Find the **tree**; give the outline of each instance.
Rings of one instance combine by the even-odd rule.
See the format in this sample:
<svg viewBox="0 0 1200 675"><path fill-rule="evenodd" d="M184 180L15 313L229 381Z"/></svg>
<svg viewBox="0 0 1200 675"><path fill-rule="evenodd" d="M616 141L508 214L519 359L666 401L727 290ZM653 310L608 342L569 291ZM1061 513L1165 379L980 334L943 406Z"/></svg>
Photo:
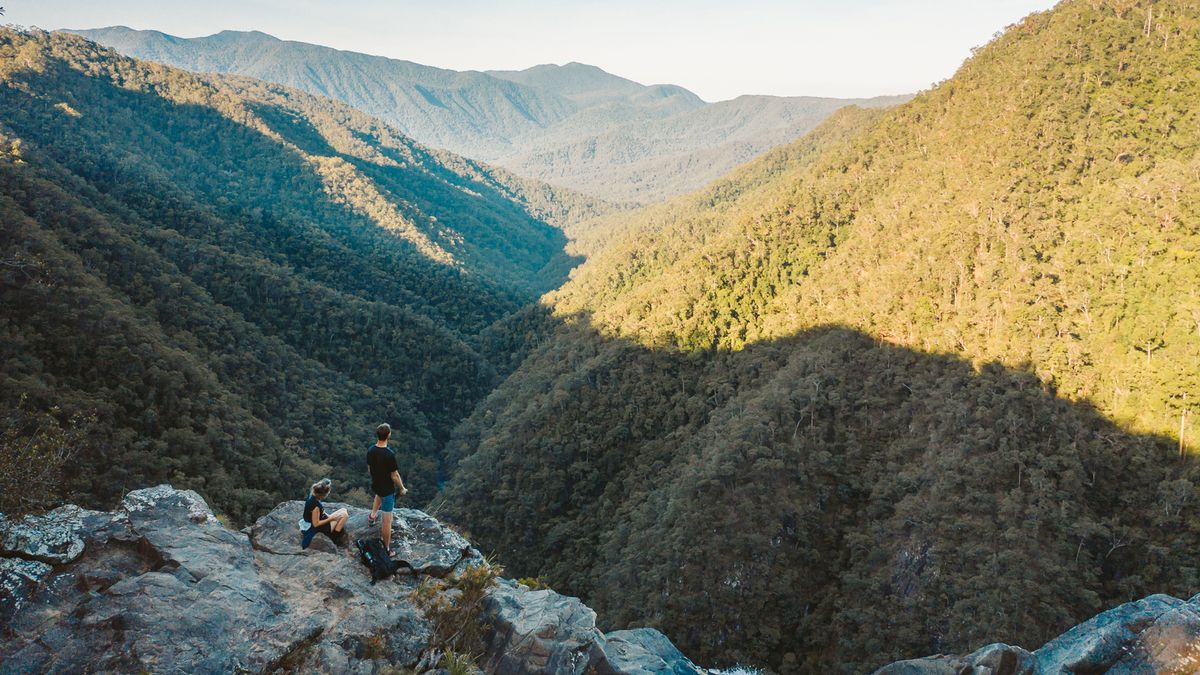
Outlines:
<svg viewBox="0 0 1200 675"><path fill-rule="evenodd" d="M0 434L0 511L10 516L60 503L66 492L63 482L63 470L89 436L90 427L95 421L94 417L80 413L69 416L65 422L60 421L61 411L55 408L40 412L23 397L18 406L7 413L3 430Z"/></svg>

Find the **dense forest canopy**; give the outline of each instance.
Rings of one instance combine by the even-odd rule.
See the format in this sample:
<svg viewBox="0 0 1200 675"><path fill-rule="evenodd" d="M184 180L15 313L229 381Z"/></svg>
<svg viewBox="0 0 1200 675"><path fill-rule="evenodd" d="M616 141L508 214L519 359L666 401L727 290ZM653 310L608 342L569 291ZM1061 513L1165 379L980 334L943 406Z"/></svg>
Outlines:
<svg viewBox="0 0 1200 675"><path fill-rule="evenodd" d="M1200 111L1200 7L1182 0L1069 0L1012 26L972 57L953 78L892 111L843 111L800 142L773 152L692 196L581 225L578 247L591 257L551 299L555 332L455 431L449 454L461 459L440 504L519 574L540 575L560 590L579 594L617 625L651 622L700 660L748 662L785 672L860 672L904 656L966 651L995 640L1036 645L1101 608L1155 591L1189 595L1200 586L1195 418L1189 415L1200 395Z"/></svg>
<svg viewBox="0 0 1200 675"><path fill-rule="evenodd" d="M537 294L558 284L572 265L560 226L600 212L603 204L414 143L378 121L336 102L248 79L200 76L119 56L75 35L0 31L0 209L1 399L5 410L23 411L9 422L36 435L37 421L53 408L57 420L94 419L70 462L62 491L87 504L112 502L124 490L163 480L199 489L236 520L255 516L329 470L344 488L363 484L361 457L379 421L392 421L417 499L428 500L435 490L438 450L451 429L512 365L510 352L492 353L507 326Z"/></svg>

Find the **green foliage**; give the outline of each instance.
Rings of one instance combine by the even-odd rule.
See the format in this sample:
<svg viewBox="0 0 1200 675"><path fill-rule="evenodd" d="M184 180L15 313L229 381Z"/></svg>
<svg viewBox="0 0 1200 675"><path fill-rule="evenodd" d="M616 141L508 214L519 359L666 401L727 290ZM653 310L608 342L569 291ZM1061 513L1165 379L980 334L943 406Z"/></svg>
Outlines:
<svg viewBox="0 0 1200 675"><path fill-rule="evenodd" d="M468 655L455 653L453 650L447 650L443 655L438 667L445 669L451 675L471 675L478 671L473 658Z"/></svg>
<svg viewBox="0 0 1200 675"><path fill-rule="evenodd" d="M35 410L27 398L22 397L14 408L6 412L0 434L0 512L11 517L61 503L68 495L63 480L64 467L79 453L79 449L87 442L96 419L82 412L76 412L60 422L65 413L56 407L46 411Z"/></svg>
<svg viewBox="0 0 1200 675"><path fill-rule="evenodd" d="M560 229L540 219L572 212L562 193L414 143L379 122L340 104L255 81L203 77L118 56L76 36L6 29L0 32L0 152L0 348L0 409L11 410L25 396L33 410L94 413L97 419L64 476L72 501L105 506L128 489L166 480L198 491L240 524L287 498L297 498L314 478L331 470L337 485L360 489L366 481L363 457L376 423L391 422L402 468L419 503L436 492L439 447L452 428L513 366L505 355L493 366L483 333L561 280L571 265Z"/></svg>
<svg viewBox="0 0 1200 675"><path fill-rule="evenodd" d="M483 616L483 603L488 591L503 572L500 567L489 562L468 566L449 579L427 579L411 592L411 597L431 623L430 648L443 652L442 667L454 671L448 662L468 673L470 668L485 649L484 638L488 629Z"/></svg>
<svg viewBox="0 0 1200 675"><path fill-rule="evenodd" d="M750 663L781 672L861 672L902 657L968 651L995 640L1034 646L1105 607L1154 592L1191 596L1200 584L1193 557L1200 544L1197 463L1176 447L1199 391L1200 171L1200 78L1200 14L1193 2L1067 2L1016 24L968 61L954 78L892 111L843 111L800 142L773 152L694 196L587 224L577 244L590 258L551 299L557 327L453 435L448 454L459 461L442 499L449 517L469 524L478 544L501 552L518 575L543 575L556 589L583 597L610 626L656 625L701 663Z"/></svg>
<svg viewBox="0 0 1200 675"><path fill-rule="evenodd" d="M1124 12L1078 0L1030 17L975 54L952 80L883 115L837 118L791 148L781 149L704 191L666 205L590 224L580 247L593 258L555 298L560 316L586 312L605 334L680 350L731 349L826 324L848 325L901 345L1016 366L1031 362L1039 375L1073 400L1089 399L1135 430L1175 434L1179 413L1173 407L1200 343L1193 307L1200 278L1200 211L1191 196L1200 191L1200 112L1188 102L1200 96L1200 81L1188 74L1199 53L1200 18L1187 2L1158 2L1148 34L1144 23L1151 3L1132 3Z"/></svg>

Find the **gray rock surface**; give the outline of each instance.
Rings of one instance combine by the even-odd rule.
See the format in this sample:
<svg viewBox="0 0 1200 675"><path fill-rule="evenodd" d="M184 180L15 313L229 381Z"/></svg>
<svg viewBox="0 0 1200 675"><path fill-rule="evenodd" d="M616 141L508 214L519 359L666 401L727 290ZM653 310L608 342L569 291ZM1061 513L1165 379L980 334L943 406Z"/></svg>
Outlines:
<svg viewBox="0 0 1200 675"><path fill-rule="evenodd" d="M652 628L637 628L639 629L613 631L606 634L603 647L608 669L600 672L624 675L649 675L661 673L673 675L702 675L707 672L697 667L678 650L664 634Z"/></svg>
<svg viewBox="0 0 1200 675"><path fill-rule="evenodd" d="M0 625L7 625L13 616L24 604L42 581L49 575L53 568L45 563L15 558L0 558Z"/></svg>
<svg viewBox="0 0 1200 675"><path fill-rule="evenodd" d="M481 559L481 555L461 536L424 512L412 509L397 509L394 513L392 528L392 553L394 558L415 573L441 577L446 575L463 561ZM303 501L289 501L280 505L270 513L258 520L250 529L249 536L256 550L284 555L300 555L298 523L302 513ZM380 521L373 526L368 525L368 510L328 501L324 507L329 514L343 507L351 513L346 528L356 538L382 536ZM329 538L318 534L309 548L328 551L333 550Z"/></svg>
<svg viewBox="0 0 1200 675"><path fill-rule="evenodd" d="M485 601L485 619L492 627L488 647L488 657L483 666L485 672L500 675L538 675L565 674L580 675L592 668L606 672L603 635L596 627L596 613L576 598L563 596L551 590L534 590L505 579Z"/></svg>
<svg viewBox="0 0 1200 675"><path fill-rule="evenodd" d="M1034 672L1034 659L1032 654L1022 648L995 642L965 656L953 656L941 655L897 662L886 666L876 671L876 675L1029 675Z"/></svg>
<svg viewBox="0 0 1200 675"><path fill-rule="evenodd" d="M65 505L43 515L28 516L18 521L0 520L0 555L18 557L54 564L70 562L79 556L84 548L83 533L89 528L100 524L96 518L106 514L85 510L73 505Z"/></svg>
<svg viewBox="0 0 1200 675"><path fill-rule="evenodd" d="M1200 673L1200 595L1188 601L1165 595L1153 595L1106 611L1075 627L1051 641L1035 652L1037 672L1047 674L1097 672L1120 673Z"/></svg>
<svg viewBox="0 0 1200 675"><path fill-rule="evenodd" d="M430 624L410 595L427 576L453 576L468 566L487 564L468 541L424 512L398 509L393 528L393 552L411 568L389 580L373 584L354 547L340 549L319 534L309 550L300 550L300 502L285 502L239 533L222 527L199 494L162 486L131 492L112 513L62 507L42 516L0 522L0 672L326 672L370 674L402 670L435 671L439 652L430 642ZM695 672L699 670L646 670L656 663L674 664L683 656L658 632L620 631L612 647L615 665L606 657L606 637L596 629L594 612L578 601L547 590L533 591L503 579L487 598L490 643L481 661L489 673L581 673L591 666L601 673ZM367 510L348 506L350 537L378 536L379 526L367 527Z"/></svg>
<svg viewBox="0 0 1200 675"><path fill-rule="evenodd" d="M1001 644L989 645L967 656L937 656L892 663L876 671L876 675L1073 675L1102 673L1130 675L1172 673L1183 674L1200 673L1200 594L1187 601L1166 595L1153 595L1146 598L1118 606L1072 628L1031 654L1020 648Z"/></svg>

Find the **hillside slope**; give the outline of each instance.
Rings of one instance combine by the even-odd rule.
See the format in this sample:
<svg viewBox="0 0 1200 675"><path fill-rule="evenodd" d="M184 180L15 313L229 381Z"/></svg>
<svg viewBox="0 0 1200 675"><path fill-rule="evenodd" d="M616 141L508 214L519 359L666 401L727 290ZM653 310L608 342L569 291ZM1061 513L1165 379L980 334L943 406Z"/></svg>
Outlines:
<svg viewBox="0 0 1200 675"><path fill-rule="evenodd" d="M460 72L300 42L281 40L261 32L224 31L207 37L187 39L152 31L137 31L121 26L75 32L124 54L195 71L243 75L338 99L385 121L422 143L479 158L493 157L508 150L510 139L533 129L541 128L575 113L578 106L564 97L478 72Z"/></svg>
<svg viewBox="0 0 1200 675"><path fill-rule="evenodd" d="M1200 11L1188 1L1114 3L1070 0L1012 27L968 61L953 79L891 111L847 111L793 146L769 154L702 192L590 226L590 259L552 299L557 331L456 432L452 451L462 459L445 496L445 507L521 574L541 574L620 623L647 620L699 658L753 663L786 672L860 672L897 658L971 650L987 639L1037 645L1100 608L1152 592L1191 596L1200 585L1193 556L1200 544L1193 408L1200 393L1200 325L1194 312L1200 271L1200 119Z"/></svg>
<svg viewBox="0 0 1200 675"><path fill-rule="evenodd" d="M775 147L790 142L807 133L834 112L847 106L882 108L902 103L911 97L897 96L862 99L842 99L805 97L743 96L664 117L640 119L597 131L594 124L573 116L542 133L519 142L520 151L499 157L494 161L518 173L623 202L649 203L704 186L738 166Z"/></svg>
<svg viewBox="0 0 1200 675"><path fill-rule="evenodd" d="M59 488L88 503L106 504L132 484L168 478L201 490L235 518L247 518L332 468L337 479L361 486L361 452L375 423L392 421L419 499L433 494L438 447L453 425L495 384L498 373L480 336L560 280L571 264L562 232L544 219L566 222L598 211L587 201L418 144L345 105L254 80L204 77L119 56L75 35L0 31L0 213L0 296L3 363L0 390L8 430L34 433L39 413L55 406L62 421L79 412L95 417Z"/></svg>
<svg viewBox="0 0 1200 675"><path fill-rule="evenodd" d="M455 72L407 62L277 39L263 33L226 31L209 37L185 39L156 32L113 27L73 31L129 55L196 71L243 74L339 99L390 123L420 142L500 165L524 175L616 201L651 202L700 187L750 158L807 132L836 109L852 104L882 108L909 98L847 99L749 96L709 105L689 90L673 85L643 85L585 64L541 65L518 71Z"/></svg>

